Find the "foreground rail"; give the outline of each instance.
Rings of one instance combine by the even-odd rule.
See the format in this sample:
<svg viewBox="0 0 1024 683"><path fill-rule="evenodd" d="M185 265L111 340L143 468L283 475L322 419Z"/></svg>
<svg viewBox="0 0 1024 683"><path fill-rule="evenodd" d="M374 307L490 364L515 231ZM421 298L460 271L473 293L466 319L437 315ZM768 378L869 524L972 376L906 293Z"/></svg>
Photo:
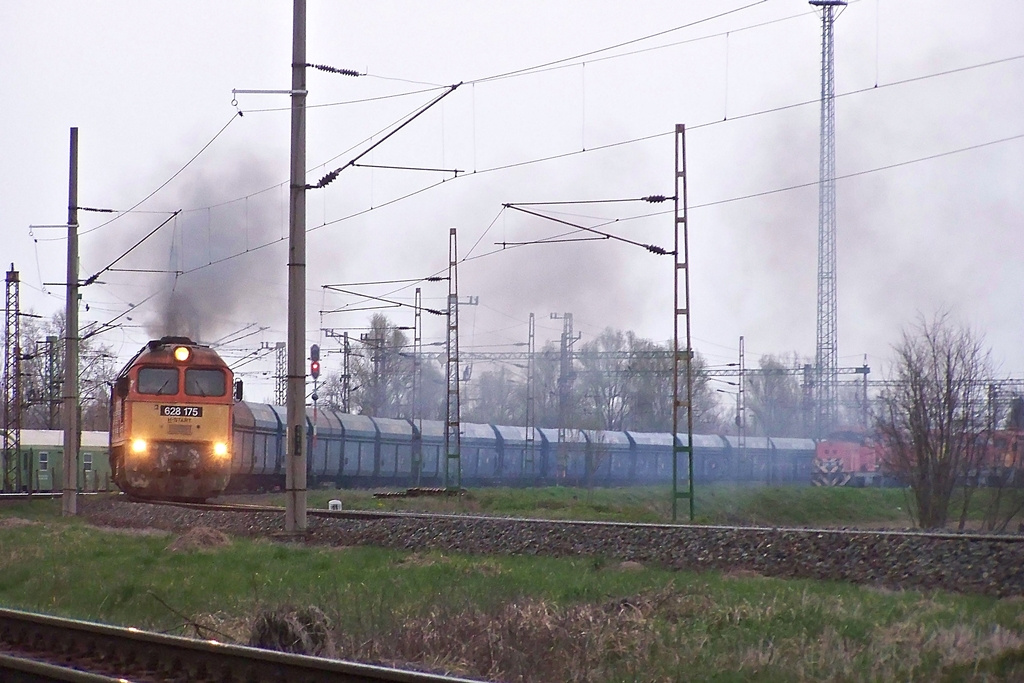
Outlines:
<svg viewBox="0 0 1024 683"><path fill-rule="evenodd" d="M467 679L284 653L205 640L191 639L4 609L0 609L0 681L72 681L95 682L120 680L174 682L261 683L265 682L310 683L473 683Z"/></svg>

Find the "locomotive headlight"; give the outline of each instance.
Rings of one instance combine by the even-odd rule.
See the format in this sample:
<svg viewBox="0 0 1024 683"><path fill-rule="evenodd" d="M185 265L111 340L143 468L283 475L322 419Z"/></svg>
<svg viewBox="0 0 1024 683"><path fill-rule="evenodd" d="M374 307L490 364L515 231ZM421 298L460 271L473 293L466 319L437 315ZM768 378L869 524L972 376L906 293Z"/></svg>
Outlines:
<svg viewBox="0 0 1024 683"><path fill-rule="evenodd" d="M188 347L181 346L174 348L174 357L177 361L182 362L189 360L191 353L190 349Z"/></svg>
<svg viewBox="0 0 1024 683"><path fill-rule="evenodd" d="M227 456L228 452L228 447L226 443L220 442L215 442L213 448L213 452L215 456L219 457L223 457Z"/></svg>
<svg viewBox="0 0 1024 683"><path fill-rule="evenodd" d="M131 449L133 453L140 454L145 453L147 449L147 442L143 439L133 439L131 443Z"/></svg>

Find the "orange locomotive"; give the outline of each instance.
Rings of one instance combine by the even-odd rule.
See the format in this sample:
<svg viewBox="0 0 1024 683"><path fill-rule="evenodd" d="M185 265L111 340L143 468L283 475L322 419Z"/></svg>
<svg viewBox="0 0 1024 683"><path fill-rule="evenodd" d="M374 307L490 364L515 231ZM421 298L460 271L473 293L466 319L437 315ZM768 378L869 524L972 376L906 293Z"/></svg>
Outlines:
<svg viewBox="0 0 1024 683"><path fill-rule="evenodd" d="M148 343L119 373L112 388L109 456L113 479L121 490L135 497L202 500L218 495L229 483L232 449L233 373L214 349L183 337L165 337Z"/></svg>

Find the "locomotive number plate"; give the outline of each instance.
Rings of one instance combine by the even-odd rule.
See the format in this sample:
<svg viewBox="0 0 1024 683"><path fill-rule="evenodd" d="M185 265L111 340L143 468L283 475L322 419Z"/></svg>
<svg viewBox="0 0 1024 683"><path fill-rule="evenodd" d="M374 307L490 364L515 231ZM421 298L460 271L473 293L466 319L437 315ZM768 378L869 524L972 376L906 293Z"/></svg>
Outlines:
<svg viewBox="0 0 1024 683"><path fill-rule="evenodd" d="M185 417L189 418L193 417L197 418L203 416L203 408L196 406L160 405L160 416L165 417Z"/></svg>

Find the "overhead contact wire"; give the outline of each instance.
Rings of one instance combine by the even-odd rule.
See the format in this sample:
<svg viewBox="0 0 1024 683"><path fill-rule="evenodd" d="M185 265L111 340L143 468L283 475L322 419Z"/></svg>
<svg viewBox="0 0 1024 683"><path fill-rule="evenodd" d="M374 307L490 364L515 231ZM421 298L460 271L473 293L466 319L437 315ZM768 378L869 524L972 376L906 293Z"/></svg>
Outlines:
<svg viewBox="0 0 1024 683"><path fill-rule="evenodd" d="M95 227L79 232L80 236L89 234L115 221L122 216L133 211L151 198L165 187L187 168L207 149L219 138L235 119L242 116L241 111L234 113L225 125L215 134L213 138L202 147L197 153L169 178L145 197L125 212Z"/></svg>

